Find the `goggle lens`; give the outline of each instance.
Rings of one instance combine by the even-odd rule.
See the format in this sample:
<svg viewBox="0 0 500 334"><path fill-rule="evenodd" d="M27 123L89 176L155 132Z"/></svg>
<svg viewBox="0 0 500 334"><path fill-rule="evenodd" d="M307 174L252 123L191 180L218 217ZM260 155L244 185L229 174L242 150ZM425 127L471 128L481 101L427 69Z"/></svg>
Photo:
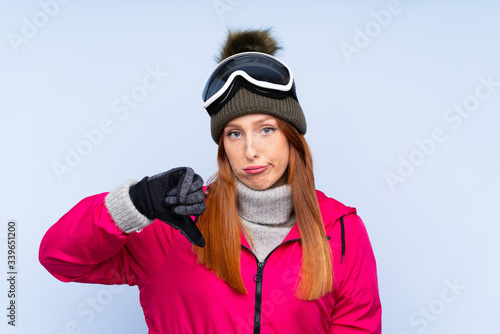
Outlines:
<svg viewBox="0 0 500 334"><path fill-rule="evenodd" d="M265 82L273 84L286 86L290 83L291 77L289 69L282 63L267 55L253 52L249 53L239 54L228 59L219 64L207 81L202 94L204 103L205 102L219 92L229 79L231 75L237 71L241 71L245 73L253 79L261 82Z"/></svg>

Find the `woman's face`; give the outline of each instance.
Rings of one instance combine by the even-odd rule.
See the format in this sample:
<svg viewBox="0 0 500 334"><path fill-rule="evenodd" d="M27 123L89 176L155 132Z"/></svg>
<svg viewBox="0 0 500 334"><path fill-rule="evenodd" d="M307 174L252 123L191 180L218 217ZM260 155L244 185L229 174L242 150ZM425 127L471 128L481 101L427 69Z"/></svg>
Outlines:
<svg viewBox="0 0 500 334"><path fill-rule="evenodd" d="M223 140L225 151L230 163L233 173L242 183L251 188L257 190L262 190L277 187L286 184L286 177L285 172L288 166L289 154L289 143L287 139L278 127L277 121L275 117L263 114L252 114L250 115L242 116L232 120L225 126L223 133Z"/></svg>

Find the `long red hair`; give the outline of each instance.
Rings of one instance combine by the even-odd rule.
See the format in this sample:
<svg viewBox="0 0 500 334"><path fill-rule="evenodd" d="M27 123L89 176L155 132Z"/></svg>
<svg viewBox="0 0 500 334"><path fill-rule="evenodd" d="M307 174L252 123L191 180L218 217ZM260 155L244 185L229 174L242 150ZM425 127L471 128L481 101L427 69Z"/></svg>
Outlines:
<svg viewBox="0 0 500 334"><path fill-rule="evenodd" d="M332 290L333 278L331 249L328 243L315 190L312 157L309 147L303 135L287 122L277 119L279 128L289 141L290 145L288 172L288 183L292 189L294 208L301 237L302 253L302 262L296 296L304 300L316 300ZM229 162L224 150L223 137L220 138L217 158L219 170L210 180L210 186L207 192L206 210L199 218L197 225L206 240L205 248L193 247L193 251L197 254L197 261L216 273L219 278L224 280L236 291L240 293L248 293L241 278L240 261L241 244L240 229L245 229L238 215L236 203L237 197L236 186Z"/></svg>

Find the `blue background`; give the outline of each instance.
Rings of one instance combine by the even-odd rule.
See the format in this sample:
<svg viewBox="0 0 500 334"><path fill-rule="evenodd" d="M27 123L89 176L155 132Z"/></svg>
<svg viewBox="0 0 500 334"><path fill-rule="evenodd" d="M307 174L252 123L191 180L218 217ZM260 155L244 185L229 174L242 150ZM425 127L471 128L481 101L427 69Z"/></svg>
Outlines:
<svg viewBox="0 0 500 334"><path fill-rule="evenodd" d="M216 145L211 141L208 116L201 105L200 94L228 28L274 27L274 35L285 48L277 55L293 69L297 91L308 122L307 138L313 151L317 188L347 205L356 207L367 227L377 259L385 333L494 333L499 312L499 220L496 211L500 200L499 155L500 88L499 3L492 1L292 1L219 0L215 1L85 1L1 1L0 24L0 133L2 190L0 194L0 248L6 253L7 220L18 220L18 326L12 328L3 314L0 328L8 333L143 333L147 331L136 288L60 283L38 264L38 246L45 231L84 196L111 190L129 178L140 178L182 165L191 166L206 179L216 172ZM7 307L7 281L0 279L0 307ZM142 83L151 71L157 72L157 81L147 79L149 90ZM123 101L129 95L130 105ZM6 271L6 260L0 266Z"/></svg>

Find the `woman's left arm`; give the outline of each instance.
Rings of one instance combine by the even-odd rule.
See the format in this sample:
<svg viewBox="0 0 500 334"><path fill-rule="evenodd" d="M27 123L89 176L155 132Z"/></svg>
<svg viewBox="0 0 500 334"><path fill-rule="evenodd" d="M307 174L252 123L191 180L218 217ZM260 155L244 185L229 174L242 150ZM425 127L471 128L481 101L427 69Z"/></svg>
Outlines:
<svg viewBox="0 0 500 334"><path fill-rule="evenodd" d="M375 258L365 226L360 217L354 214L344 216L345 236L346 240L346 253L343 261L345 265L345 277L339 288L339 292L331 322L331 333L339 334L348 333L370 333L377 334L381 333L381 305L379 295L376 264Z"/></svg>

